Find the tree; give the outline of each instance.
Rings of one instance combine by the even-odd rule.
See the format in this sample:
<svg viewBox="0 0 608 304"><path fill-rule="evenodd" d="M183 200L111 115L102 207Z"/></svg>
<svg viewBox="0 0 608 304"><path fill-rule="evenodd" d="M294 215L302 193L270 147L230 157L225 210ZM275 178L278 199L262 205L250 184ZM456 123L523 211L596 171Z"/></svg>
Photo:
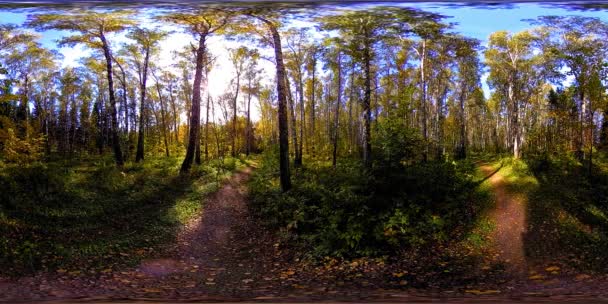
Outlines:
<svg viewBox="0 0 608 304"><path fill-rule="evenodd" d="M261 70L259 69L258 64L260 57L260 55L258 51L254 49L250 49L248 59L245 68L245 77L247 81L245 92L247 94L246 109L246 154L248 157L252 150L253 134L251 118L251 101L253 96L259 96L260 86L259 88L260 76Z"/></svg>
<svg viewBox="0 0 608 304"><path fill-rule="evenodd" d="M287 116L287 100L288 88L286 84L287 74L283 58L283 54L280 34L279 29L281 25L280 19L280 10L258 9L247 9L240 12L246 19L240 23L241 27L237 29L237 33L255 33L262 44L272 46L274 51L274 60L276 68L276 81L278 104L278 110L277 114L278 118L279 140L279 164L281 189L286 192L291 188L291 184L289 162L289 146ZM260 24L254 21L260 21L266 28L268 32L262 32L258 31Z"/></svg>
<svg viewBox="0 0 608 304"><path fill-rule="evenodd" d="M286 57L286 66L291 73L296 87L296 90L299 101L300 117L300 128L299 132L300 140L298 145L296 140L294 141L295 147L295 153L294 166L298 167L302 165L302 159L305 128L304 88L304 73L308 48L308 28L302 28L298 29L292 28L285 33L287 45L289 51ZM292 113L292 119L294 125L296 119L294 113ZM293 128L294 135L296 132L295 125Z"/></svg>
<svg viewBox="0 0 608 304"><path fill-rule="evenodd" d="M523 138L521 126L522 117L520 111L522 104L527 102L545 80L542 74L541 61L541 56L534 54L533 49L535 38L530 31L524 31L512 34L502 30L491 35L488 48L485 52L486 63L490 68L489 83L506 102L509 121L507 137L514 157L520 158Z"/></svg>
<svg viewBox="0 0 608 304"><path fill-rule="evenodd" d="M232 125L232 156L235 157L237 153L237 125L238 103L238 99L239 93L241 89L241 75L244 71L246 59L250 56L249 51L246 47L241 47L230 51L230 59L233 65L236 75L234 80L235 84L234 94L232 105L233 112Z"/></svg>
<svg viewBox="0 0 608 304"><path fill-rule="evenodd" d="M48 30L53 29L70 31L77 33L70 36L64 37L59 41L59 45L68 45L83 44L88 47L102 51L106 61L106 69L108 85L109 99L111 108L112 124L112 142L116 164L119 166L123 166L123 160L118 133L118 123L113 78L113 59L110 44L106 36L109 33L113 33L120 32L135 24L131 17L133 12L127 11L120 11L102 12L81 10L83 11L78 11L64 12L60 14L42 14L32 15L28 17L27 26L33 27L42 30Z"/></svg>
<svg viewBox="0 0 608 304"><path fill-rule="evenodd" d="M372 162L371 129L371 105L372 89L371 84L374 77L372 69L372 63L375 58L375 46L381 41L392 35L393 24L397 21L394 17L394 11L377 8L372 10L364 11L353 10L344 12L340 14L324 16L318 19L322 28L328 31L337 31L343 40L346 47L346 54L350 56L362 66L364 83L364 97L361 105L363 114L363 162L366 167L371 167Z"/></svg>
<svg viewBox="0 0 608 304"><path fill-rule="evenodd" d="M150 59L158 50L159 43L168 36L168 32L157 29L139 28L135 28L128 33L127 37L135 41L135 43L126 46L127 53L131 59L131 63L135 68L139 81L140 103L140 111L138 133L138 138L136 154L136 162L143 160L145 156L144 143L144 137L145 107L147 88L147 81L150 63Z"/></svg>
<svg viewBox="0 0 608 304"><path fill-rule="evenodd" d="M203 78L203 72L207 50L207 40L210 35L220 32L225 28L233 16L231 12L225 10L215 9L206 9L197 11L172 13L160 17L161 20L167 21L184 27L184 30L192 35L197 41L197 45L191 45L195 58L196 65L192 90L193 95L192 98L188 145L185 157L181 167L180 172L184 173L189 171L193 161L196 147L199 146L200 140L199 132L200 128L200 113L201 93Z"/></svg>
<svg viewBox="0 0 608 304"><path fill-rule="evenodd" d="M457 158L462 159L466 158L467 154L466 118L466 101L476 88L480 87L480 74L481 64L478 55L480 41L464 37L458 37L454 41L456 45L456 51L455 55L457 63L458 75L457 75L459 90L457 97L458 101L459 130L459 137L456 154Z"/></svg>
<svg viewBox="0 0 608 304"><path fill-rule="evenodd" d="M588 151L589 171L591 167L591 157L594 143L593 128L594 104L599 104L601 97L594 93L598 87L598 77L602 79L602 75L608 72L608 68L605 63L608 55L605 50L608 45L602 35L608 32L608 23L603 22L598 18L575 16L564 17L560 16L543 16L531 22L541 26L543 53L556 63L555 71L564 66L568 68L566 75L573 76L577 90L579 113L579 136L575 143L577 156L582 160L585 143L588 137ZM602 128L602 134L608 133L608 125L605 119ZM592 95L596 97L594 101Z"/></svg>

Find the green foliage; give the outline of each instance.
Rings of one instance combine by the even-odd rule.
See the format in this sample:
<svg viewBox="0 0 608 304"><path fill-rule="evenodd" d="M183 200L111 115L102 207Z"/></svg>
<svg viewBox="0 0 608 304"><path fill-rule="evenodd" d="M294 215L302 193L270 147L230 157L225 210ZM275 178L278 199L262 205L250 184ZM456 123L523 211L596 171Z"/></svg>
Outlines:
<svg viewBox="0 0 608 304"><path fill-rule="evenodd" d="M371 255L425 245L442 244L460 236L472 221L471 210L480 210L474 204L479 201L472 178L472 167L451 163L436 163L404 165L401 158L390 152L385 160L377 157L374 169L367 171L356 161L346 161L339 163L335 169L324 163L313 163L294 174L294 189L284 193L279 190L276 157L270 152L262 160L262 167L254 173L250 186L253 211L270 226L280 229L291 239L313 249L310 253L317 256L333 255L341 256Z"/></svg>
<svg viewBox="0 0 608 304"><path fill-rule="evenodd" d="M16 163L23 165L40 160L42 158L43 154L45 139L43 135L39 135L39 137L21 139L16 136L12 128L7 129L7 137L4 143L3 153L5 162Z"/></svg>
<svg viewBox="0 0 608 304"><path fill-rule="evenodd" d="M542 154L526 160L528 171L520 171L520 176L524 178L534 178L537 182L536 186L524 188L529 197L528 216L527 251L533 257L550 257L556 259L563 259L568 263L577 268L599 271L605 271L608 260L608 238L606 234L608 228L608 173L605 169L606 162L599 153L590 176L586 166L580 163L572 152L560 154Z"/></svg>
<svg viewBox="0 0 608 304"><path fill-rule="evenodd" d="M25 165L7 164L0 167L0 247L0 275L9 275L57 268L104 269L113 264L133 264L145 256L141 252L158 252L171 242L180 226L202 210L202 199L218 189L220 183L232 174L227 168L237 169L242 165L240 160L225 160L230 165L222 168L213 165L195 166L191 175L182 177L178 174L180 158L148 158L144 164L127 163L120 171L107 156L72 165L63 162L36 163Z"/></svg>
<svg viewBox="0 0 608 304"><path fill-rule="evenodd" d="M399 166L402 161L416 158L422 149L422 138L417 130L407 128L403 119L398 117L391 117L379 121L372 140L372 145L374 148L374 154L378 159L377 163L381 166Z"/></svg>

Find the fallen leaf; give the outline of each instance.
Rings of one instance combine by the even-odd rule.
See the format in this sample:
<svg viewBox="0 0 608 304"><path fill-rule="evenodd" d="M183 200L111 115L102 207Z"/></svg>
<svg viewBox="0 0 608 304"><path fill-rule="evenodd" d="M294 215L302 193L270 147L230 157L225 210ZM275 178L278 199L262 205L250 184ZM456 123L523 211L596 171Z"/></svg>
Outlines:
<svg viewBox="0 0 608 304"><path fill-rule="evenodd" d="M465 294L466 293L477 295L482 295L499 294L500 292L500 290L465 290Z"/></svg>
<svg viewBox="0 0 608 304"><path fill-rule="evenodd" d="M579 281L586 280L591 278L591 276L586 274L580 274L575 277L575 280Z"/></svg>
<svg viewBox="0 0 608 304"><path fill-rule="evenodd" d="M550 266L552 267L547 267L545 270L548 272L555 272L560 270L560 267L554 266Z"/></svg>
<svg viewBox="0 0 608 304"><path fill-rule="evenodd" d="M537 275L533 275L528 278L531 280L540 280L544 279L544 276L540 274L535 274Z"/></svg>

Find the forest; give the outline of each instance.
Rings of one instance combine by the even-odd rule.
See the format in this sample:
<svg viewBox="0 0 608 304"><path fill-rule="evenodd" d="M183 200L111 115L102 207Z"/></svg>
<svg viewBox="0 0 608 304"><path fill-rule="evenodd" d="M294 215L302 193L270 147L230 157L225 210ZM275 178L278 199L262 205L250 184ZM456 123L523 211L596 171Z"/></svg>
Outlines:
<svg viewBox="0 0 608 304"><path fill-rule="evenodd" d="M528 297L558 300L576 295L592 301L608 295L608 18L603 7L570 9L527 4L534 17L522 13L515 30L497 20L496 27L473 23L486 37L458 24L467 13L454 10L461 20L425 5L297 3L204 5L184 1L183 5L64 4L1 8L0 20L0 301L84 299L158 299L210 301L280 301L437 299L482 297L517 300ZM510 7L480 8L482 12L518 10Z"/></svg>

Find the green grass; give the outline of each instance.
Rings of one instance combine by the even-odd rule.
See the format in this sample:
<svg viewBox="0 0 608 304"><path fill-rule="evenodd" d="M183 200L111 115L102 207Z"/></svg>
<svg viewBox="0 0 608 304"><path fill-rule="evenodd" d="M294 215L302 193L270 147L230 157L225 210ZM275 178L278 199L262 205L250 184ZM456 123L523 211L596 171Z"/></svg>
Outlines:
<svg viewBox="0 0 608 304"><path fill-rule="evenodd" d="M92 271L109 268L113 265L137 263L142 258L158 254L173 242L178 228L201 211L205 196L217 190L221 182L230 176L232 172L248 165L246 160L228 158L221 160L213 160L208 164L193 167L191 174L182 177L178 173L181 157L148 159L141 164L127 163L121 171L115 167L110 159L102 158L66 165L62 162L39 163L23 167L0 165L0 186L3 190L0 198L0 274L9 275L59 269L83 269Z"/></svg>
<svg viewBox="0 0 608 304"><path fill-rule="evenodd" d="M593 176L587 176L585 167L569 156L552 156L547 158L532 158L521 160L505 157L491 159L488 163L504 178L508 195L522 195L527 198L527 232L524 236L524 247L529 260L541 263L551 261L559 261L584 271L608 271L608 199L608 164L601 156L595 159ZM482 226L490 227L480 219L469 236L468 241L471 246L483 246L483 231L487 231ZM479 188L488 187L489 183L485 181Z"/></svg>

